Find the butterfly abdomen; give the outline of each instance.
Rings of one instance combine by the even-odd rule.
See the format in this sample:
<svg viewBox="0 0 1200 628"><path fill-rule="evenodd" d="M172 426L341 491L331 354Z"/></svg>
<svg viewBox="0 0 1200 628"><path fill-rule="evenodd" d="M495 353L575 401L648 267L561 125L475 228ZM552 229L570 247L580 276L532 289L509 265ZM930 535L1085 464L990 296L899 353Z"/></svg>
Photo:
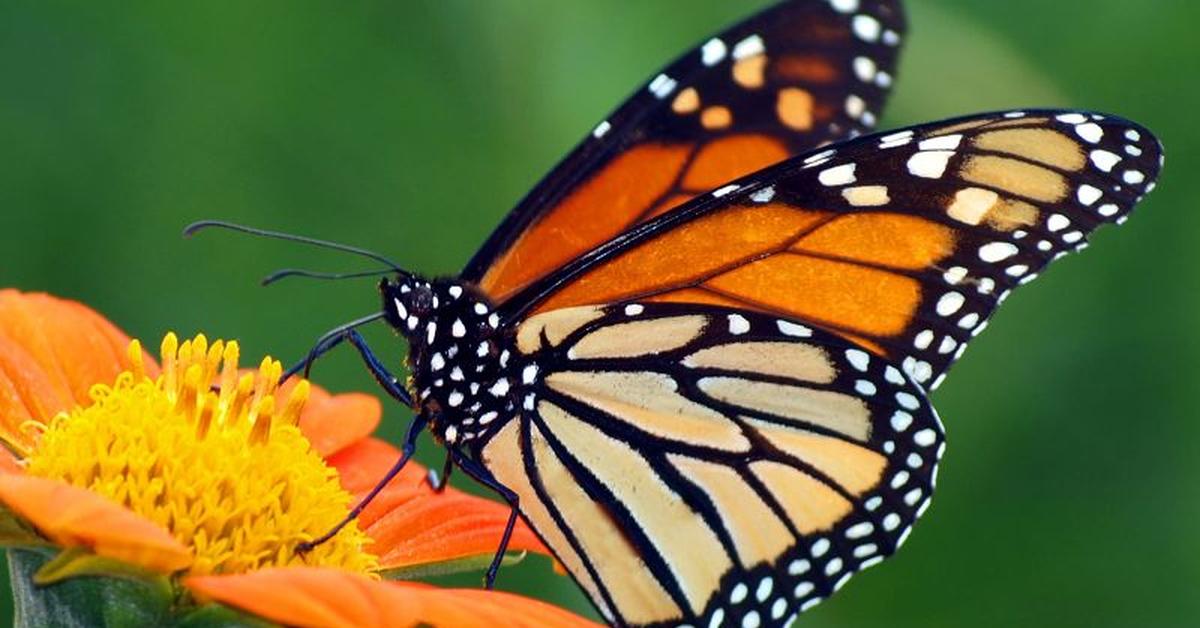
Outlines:
<svg viewBox="0 0 1200 628"><path fill-rule="evenodd" d="M427 280L403 277L380 284L387 321L410 342L411 387L421 413L427 416L433 433L449 445L472 441L499 425L513 411L512 389L515 382L509 372L509 356L500 327L500 320L488 300L469 287L452 280Z"/></svg>

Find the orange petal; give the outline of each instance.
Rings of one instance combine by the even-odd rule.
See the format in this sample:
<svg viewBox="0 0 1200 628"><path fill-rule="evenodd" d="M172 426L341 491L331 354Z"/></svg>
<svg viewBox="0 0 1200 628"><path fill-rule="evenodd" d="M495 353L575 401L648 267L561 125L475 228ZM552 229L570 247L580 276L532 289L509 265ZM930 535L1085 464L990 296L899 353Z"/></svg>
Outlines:
<svg viewBox="0 0 1200 628"><path fill-rule="evenodd" d="M99 314L79 303L40 293L26 293L8 289L0 291L0 431L14 442L31 447L32 442L18 430L25 420L34 419L44 422L76 404L90 404L89 389L97 383L112 383L118 373L130 366L126 354L129 338ZM157 375L157 367L147 354L144 358L148 374Z"/></svg>
<svg viewBox="0 0 1200 628"><path fill-rule="evenodd" d="M382 412L380 401L374 396L361 393L332 394L314 385L310 390L309 397L301 413L299 427L318 452L324 457L328 457L371 435L379 425ZM294 378L284 388L283 399L290 390Z"/></svg>
<svg viewBox="0 0 1200 628"><path fill-rule="evenodd" d="M87 547L99 555L140 566L156 572L171 573L187 567L192 561L190 551L164 529L96 493L55 480L10 474L0 474L0 500L20 516L33 524L39 531L56 544L67 547Z"/></svg>
<svg viewBox="0 0 1200 628"><path fill-rule="evenodd" d="M561 628L599 625L546 603L510 593L472 589L443 589L415 583L379 581L332 569L296 567L268 569L240 575L189 577L184 583L197 594L285 625L339 628L408 627L422 624L443 627L470 626L498 626L518 628Z"/></svg>
<svg viewBox="0 0 1200 628"><path fill-rule="evenodd" d="M384 569L438 562L496 552L511 510L508 506L497 501L476 497L450 486L438 495L426 481L427 469L411 461L398 477L389 484L360 516L359 524L376 542L371 548L381 559ZM368 438L349 447L328 460L338 469L345 488L360 497L371 489L399 457L400 453L394 446L375 438ZM518 520L508 547L514 550L527 550L547 555L551 554L522 520Z"/></svg>
<svg viewBox="0 0 1200 628"><path fill-rule="evenodd" d="M369 536L377 542L371 548L380 558L381 565L384 569L417 565L497 552L511 509L505 504L473 496L448 486L440 496L426 485L415 487L401 485L384 490L363 514L361 524ZM508 546L509 550L526 550L549 555L548 551L523 520L518 519Z"/></svg>
<svg viewBox="0 0 1200 628"><path fill-rule="evenodd" d="M0 445L0 474L17 473L23 473L24 469L20 465L15 455L10 451Z"/></svg>
<svg viewBox="0 0 1200 628"><path fill-rule="evenodd" d="M395 463L400 455L399 450L382 440L375 438L367 438L353 444L327 458L327 462L338 470L343 488L355 494L361 494L371 489ZM392 483L420 483L425 481L427 469L418 463L411 461Z"/></svg>

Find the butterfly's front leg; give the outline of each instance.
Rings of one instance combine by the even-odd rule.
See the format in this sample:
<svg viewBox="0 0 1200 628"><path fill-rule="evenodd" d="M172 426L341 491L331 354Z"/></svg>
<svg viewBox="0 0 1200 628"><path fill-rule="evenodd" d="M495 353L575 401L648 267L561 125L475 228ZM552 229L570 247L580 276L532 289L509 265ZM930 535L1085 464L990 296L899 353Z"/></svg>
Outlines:
<svg viewBox="0 0 1200 628"><path fill-rule="evenodd" d="M303 370L305 378L307 378L314 362L319 358L343 342L349 341L358 351L364 363L373 376L388 394L407 407L413 407L414 403L410 394L401 383L400 379L393 375L375 355L359 332L352 329L340 329L337 333L325 336L316 343L305 358L284 372L281 378L281 382Z"/></svg>
<svg viewBox="0 0 1200 628"><path fill-rule="evenodd" d="M493 588L495 579L514 530L519 511L519 496L511 489L503 484L493 476L491 472L477 462L456 449L450 449L450 454L455 464L471 477L480 483L501 495L509 505L511 509L504 533L492 562L487 570L485 578L485 586L488 590Z"/></svg>
<svg viewBox="0 0 1200 628"><path fill-rule="evenodd" d="M411 459L415 452L417 440L428 424L428 418L421 414L417 414L409 425L404 442L401 448L401 456L389 470L364 497L360 500L342 520L327 532L312 541L299 544L297 548L298 552L303 553L308 551L332 538L350 522L356 519L369 504L387 485L392 479L398 475Z"/></svg>

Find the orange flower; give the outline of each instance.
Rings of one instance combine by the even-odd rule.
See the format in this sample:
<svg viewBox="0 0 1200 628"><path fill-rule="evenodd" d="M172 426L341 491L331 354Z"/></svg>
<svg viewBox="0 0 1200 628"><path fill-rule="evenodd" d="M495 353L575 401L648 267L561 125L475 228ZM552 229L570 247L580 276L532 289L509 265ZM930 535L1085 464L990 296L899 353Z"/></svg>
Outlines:
<svg viewBox="0 0 1200 628"><path fill-rule="evenodd" d="M294 547L328 530L400 455L393 446L372 437L382 411L376 398L360 394L331 395L302 381L275 388L281 365L265 358L257 372L239 373L237 343L208 342L202 335L179 345L170 334L164 342L162 369L118 329L85 306L46 295L0 290L0 444L0 502L37 533L16 545L66 548L52 563L57 574L86 572L63 567L77 556L91 556L89 565L118 563L138 573L161 574L200 602L215 601L277 622L305 626L506 624L567 626L591 623L562 610L516 595L480 590L440 589L414 583L380 581L379 574L436 571L438 566L481 563L495 551L508 516L508 506L448 488L439 496L428 486L425 470L412 462L377 498L359 520L308 554L298 554ZM549 553L523 523L513 535L509 549Z"/></svg>

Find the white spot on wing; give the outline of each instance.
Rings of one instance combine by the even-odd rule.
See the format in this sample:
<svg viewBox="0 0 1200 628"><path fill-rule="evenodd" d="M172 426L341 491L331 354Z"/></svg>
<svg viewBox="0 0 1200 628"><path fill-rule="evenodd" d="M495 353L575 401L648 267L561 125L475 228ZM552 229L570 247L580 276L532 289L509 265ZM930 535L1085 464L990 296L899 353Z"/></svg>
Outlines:
<svg viewBox="0 0 1200 628"><path fill-rule="evenodd" d="M950 157L954 155L954 151L923 151L915 154L908 160L907 165L908 170L912 175L925 178L936 179L941 177L944 173Z"/></svg>
<svg viewBox="0 0 1200 628"><path fill-rule="evenodd" d="M665 74L659 74L649 84L648 88L657 98L662 99L670 95L674 90L678 82Z"/></svg>
<svg viewBox="0 0 1200 628"><path fill-rule="evenodd" d="M896 410L890 419L890 424L894 431L899 432L904 432L913 422L913 416L909 413L902 410Z"/></svg>
<svg viewBox="0 0 1200 628"><path fill-rule="evenodd" d="M936 310L939 315L944 317L949 316L955 313L961 308L965 301L964 297L961 293L955 292L947 292L939 299L936 305Z"/></svg>
<svg viewBox="0 0 1200 628"><path fill-rule="evenodd" d="M722 197L728 194L737 190L740 186L736 184L729 184L718 189L712 192L712 196L718 198Z"/></svg>
<svg viewBox="0 0 1200 628"><path fill-rule="evenodd" d="M855 172L856 164L855 163L844 164L823 170L818 176L818 180L825 186L832 186L847 185L855 182Z"/></svg>
<svg viewBox="0 0 1200 628"><path fill-rule="evenodd" d="M769 186L758 190L751 195L751 200L757 203L766 203L772 200L775 195L775 189L773 186Z"/></svg>
<svg viewBox="0 0 1200 628"><path fill-rule="evenodd" d="M1095 187L1088 184L1079 185L1077 192L1077 197L1080 203L1086 206L1090 206L1102 197L1102 191Z"/></svg>
<svg viewBox="0 0 1200 628"><path fill-rule="evenodd" d="M1097 149L1090 152L1090 159L1097 168L1104 172L1111 172L1112 168L1121 160L1121 157L1107 150Z"/></svg>
<svg viewBox="0 0 1200 628"><path fill-rule="evenodd" d="M936 442L936 433L931 428L926 428L916 432L913 436L913 442L919 446L924 447L930 446Z"/></svg>
<svg viewBox="0 0 1200 628"><path fill-rule="evenodd" d="M806 167L810 167L818 165L827 161L837 152L833 149L829 149L807 157L803 161Z"/></svg>
<svg viewBox="0 0 1200 628"><path fill-rule="evenodd" d="M715 65L723 60L727 53L727 47L724 41L718 38L712 38L701 47L702 61L705 66L711 66Z"/></svg>
<svg viewBox="0 0 1200 628"><path fill-rule="evenodd" d="M852 94L846 98L845 104L845 108L847 115L854 119L860 118L864 113L866 109L866 103L860 96Z"/></svg>
<svg viewBox="0 0 1200 628"><path fill-rule="evenodd" d="M762 38L758 35L752 35L736 43L732 52L732 57L736 60L747 58L764 53L766 49Z"/></svg>
<svg viewBox="0 0 1200 628"><path fill-rule="evenodd" d="M746 318L738 314L732 314L728 316L729 326L729 333L736 335L746 334L750 329L750 323Z"/></svg>
<svg viewBox="0 0 1200 628"><path fill-rule="evenodd" d="M845 355L850 364L857 370L861 372L866 372L870 362L870 356L864 351L857 349L848 349L845 353Z"/></svg>
<svg viewBox="0 0 1200 628"><path fill-rule="evenodd" d="M1078 124L1075 128L1075 133L1088 142L1093 143L1098 143L1103 137L1103 131L1101 127L1094 123Z"/></svg>
<svg viewBox="0 0 1200 628"><path fill-rule="evenodd" d="M875 78L877 71L877 67L875 63L870 57L860 56L853 59L853 69L857 77L864 82L870 82Z"/></svg>
<svg viewBox="0 0 1200 628"><path fill-rule="evenodd" d="M880 148L892 148L905 145L911 142L914 133L911 129L898 132L883 136L880 140Z"/></svg>
<svg viewBox="0 0 1200 628"><path fill-rule="evenodd" d="M980 259L986 262L992 263L1004 260L1014 255L1018 252L1018 248L1013 244L1006 242L991 242L980 247L979 252Z"/></svg>
<svg viewBox="0 0 1200 628"><path fill-rule="evenodd" d="M916 410L920 404L918 399L910 393L902 391L896 393L895 396L896 401L904 408L911 410Z"/></svg>
<svg viewBox="0 0 1200 628"><path fill-rule="evenodd" d="M967 276L968 271L965 267L959 266L954 266L943 273L943 278L949 285L956 285L962 281Z"/></svg>
<svg viewBox="0 0 1200 628"><path fill-rule="evenodd" d="M865 41L870 42L878 41L882 28L878 20L868 15L860 14L854 17L852 21L852 29L856 36Z"/></svg>
<svg viewBox="0 0 1200 628"><path fill-rule="evenodd" d="M856 11L859 7L859 0L830 0L830 4L835 11L846 14Z"/></svg>
<svg viewBox="0 0 1200 628"><path fill-rule="evenodd" d="M777 320L777 326L779 331L785 335L796 337L811 337L813 333L811 329L803 325L798 324L783 320Z"/></svg>
<svg viewBox="0 0 1200 628"><path fill-rule="evenodd" d="M962 134L956 134L928 139L921 141L918 146L922 150L954 150L958 148L962 138Z"/></svg>

